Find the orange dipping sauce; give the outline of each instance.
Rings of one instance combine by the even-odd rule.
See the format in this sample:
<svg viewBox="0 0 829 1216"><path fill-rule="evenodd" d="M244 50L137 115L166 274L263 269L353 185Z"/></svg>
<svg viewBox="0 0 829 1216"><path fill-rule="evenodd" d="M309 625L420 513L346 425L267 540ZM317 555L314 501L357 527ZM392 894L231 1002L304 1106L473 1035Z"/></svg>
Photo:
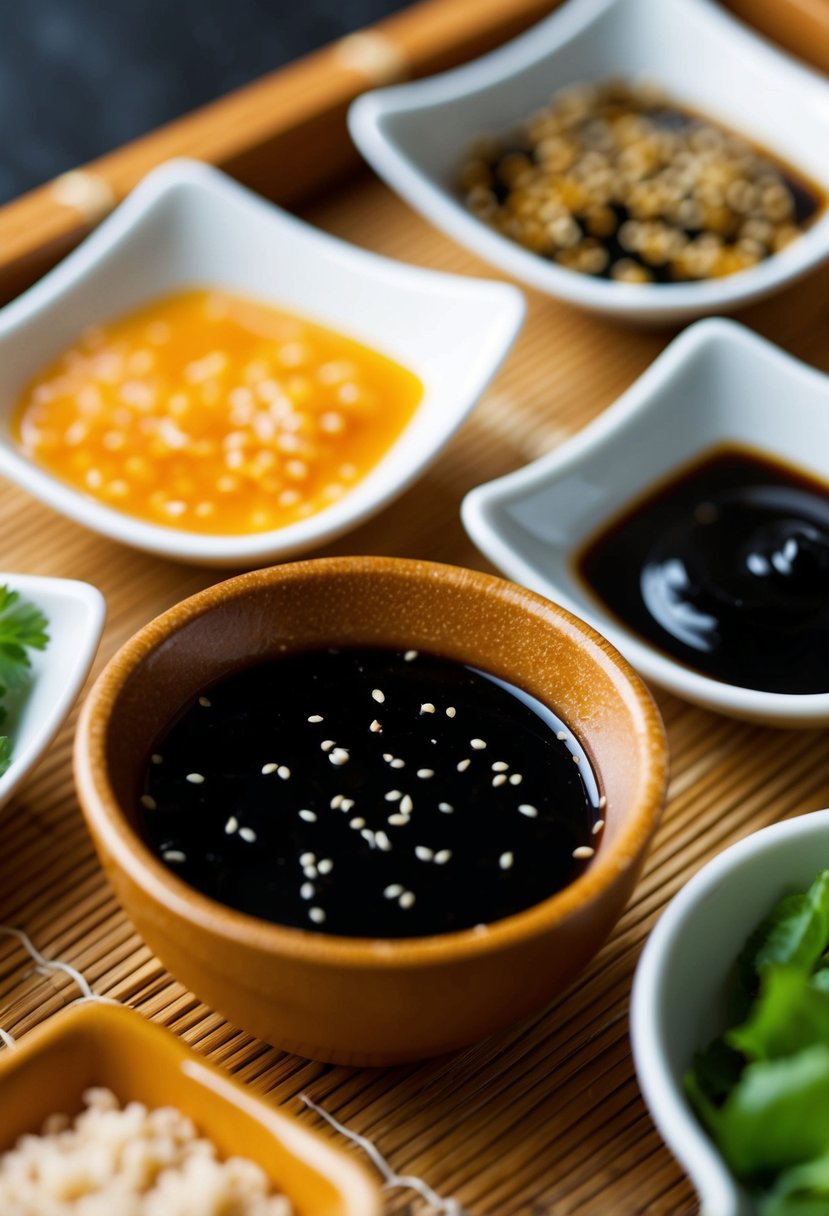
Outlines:
<svg viewBox="0 0 829 1216"><path fill-rule="evenodd" d="M114 508L151 522L201 533L240 534L276 529L318 512L342 497L379 462L410 420L424 392L416 375L371 349L323 327L257 301L214 290L192 290L161 298L107 325L88 332L30 383L16 406L14 431L25 454L66 482Z"/></svg>

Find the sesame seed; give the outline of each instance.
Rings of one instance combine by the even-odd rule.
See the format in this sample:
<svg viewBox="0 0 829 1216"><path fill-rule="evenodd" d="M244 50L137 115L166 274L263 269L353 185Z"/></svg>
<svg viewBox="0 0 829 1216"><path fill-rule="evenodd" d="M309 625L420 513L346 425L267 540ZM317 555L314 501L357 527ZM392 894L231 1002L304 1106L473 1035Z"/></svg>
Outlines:
<svg viewBox="0 0 829 1216"><path fill-rule="evenodd" d="M581 759L580 755L575 754L571 754L573 755L571 757L574 763L579 764Z"/></svg>
<svg viewBox="0 0 829 1216"><path fill-rule="evenodd" d="M448 706L445 711L447 717L452 718L456 717L456 708L452 706Z"/></svg>
<svg viewBox="0 0 829 1216"><path fill-rule="evenodd" d="M493 763L491 767L493 772L502 773L508 770L509 766L506 762L498 761Z"/></svg>
<svg viewBox="0 0 829 1216"><path fill-rule="evenodd" d="M340 808L343 812L347 812L352 809L355 804L353 799L344 797L340 804Z"/></svg>
<svg viewBox="0 0 829 1216"><path fill-rule="evenodd" d="M514 786L520 785L523 780L523 775L519 773L516 773L509 776L509 783Z"/></svg>
<svg viewBox="0 0 829 1216"><path fill-rule="evenodd" d="M346 749L339 747L335 747L333 751L329 755L329 761L333 764L337 766L343 765L349 761L349 753Z"/></svg>
<svg viewBox="0 0 829 1216"><path fill-rule="evenodd" d="M317 815L312 811L308 809L301 809L298 813L300 818L307 822L317 822Z"/></svg>
<svg viewBox="0 0 829 1216"><path fill-rule="evenodd" d="M607 804L607 800L606 796L602 795L599 799L598 805L599 809L604 809Z"/></svg>
<svg viewBox="0 0 829 1216"><path fill-rule="evenodd" d="M360 834L369 844L372 849L375 847L375 837L373 832L367 828L363 828Z"/></svg>
<svg viewBox="0 0 829 1216"><path fill-rule="evenodd" d="M211 701L205 696L201 696L198 698L198 702L201 707L207 708L211 707Z"/></svg>
<svg viewBox="0 0 829 1216"><path fill-rule="evenodd" d="M195 784L199 784L203 783L205 779L203 775L199 773L194 772L187 775L186 780L190 783Z"/></svg>
<svg viewBox="0 0 829 1216"><path fill-rule="evenodd" d="M323 909L318 907L311 907L308 913L309 919L315 923L320 924L325 921L325 913Z"/></svg>
<svg viewBox="0 0 829 1216"><path fill-rule="evenodd" d="M409 816L402 814L396 813L390 816L389 816L387 821L390 826L406 826L410 821Z"/></svg>
<svg viewBox="0 0 829 1216"><path fill-rule="evenodd" d="M418 657L418 651L411 649L405 652L404 657L404 661L411 662Z"/></svg>
<svg viewBox="0 0 829 1216"><path fill-rule="evenodd" d="M492 786L497 788L507 783L507 776L502 773L498 773L492 780Z"/></svg>
<svg viewBox="0 0 829 1216"><path fill-rule="evenodd" d="M376 688L372 690L371 695L374 701L381 704L385 702L385 696L381 689Z"/></svg>
<svg viewBox="0 0 829 1216"><path fill-rule="evenodd" d="M563 741L567 739L568 735L566 731L562 730L557 732L556 737L559 741Z"/></svg>
<svg viewBox="0 0 829 1216"><path fill-rule="evenodd" d="M385 752L383 755L383 759L389 764L394 758L392 753Z"/></svg>
<svg viewBox="0 0 829 1216"><path fill-rule="evenodd" d="M424 779L428 779L434 776L434 769L423 768L417 770L417 777Z"/></svg>
<svg viewBox="0 0 829 1216"><path fill-rule="evenodd" d="M458 763L456 767L458 772L462 772L467 770L471 763L471 759L467 758Z"/></svg>
<svg viewBox="0 0 829 1216"><path fill-rule="evenodd" d="M320 874L327 875L333 870L333 860L329 858L325 858L320 860L317 867Z"/></svg>
<svg viewBox="0 0 829 1216"><path fill-rule="evenodd" d="M343 794L336 794L330 801L330 809L338 809L341 807L343 800Z"/></svg>
<svg viewBox="0 0 829 1216"><path fill-rule="evenodd" d="M586 846L578 846L573 852L572 856L576 859L587 859L593 857L596 851L592 847Z"/></svg>
<svg viewBox="0 0 829 1216"><path fill-rule="evenodd" d="M470 742L471 747L475 750L481 750L486 749L487 745L485 741L479 738L473 738Z"/></svg>
<svg viewBox="0 0 829 1216"><path fill-rule="evenodd" d="M303 874L308 879L316 879L318 875L317 867L314 864L310 864L303 867Z"/></svg>
<svg viewBox="0 0 829 1216"><path fill-rule="evenodd" d="M400 803L400 811L405 814L410 814L413 809L413 799L408 795L404 795Z"/></svg>
<svg viewBox="0 0 829 1216"><path fill-rule="evenodd" d="M355 830L359 830L365 827L365 819L361 817L356 817L349 821L349 827Z"/></svg>
<svg viewBox="0 0 829 1216"><path fill-rule="evenodd" d="M277 770L277 774L281 779L285 780L289 779L291 775L291 771L289 767L285 765L280 765Z"/></svg>
<svg viewBox="0 0 829 1216"><path fill-rule="evenodd" d="M435 708L434 704L430 702L426 702L421 704L420 709L420 714L431 714L435 713Z"/></svg>
<svg viewBox="0 0 829 1216"><path fill-rule="evenodd" d="M268 775L277 771L278 767L276 763L270 762L263 765L261 771L262 775Z"/></svg>
<svg viewBox="0 0 829 1216"><path fill-rule="evenodd" d="M257 834L251 827L241 827L238 832L239 837L248 843L255 843L257 839Z"/></svg>
<svg viewBox="0 0 829 1216"><path fill-rule="evenodd" d="M410 891L404 891L399 898L398 902L400 907L404 909L409 909L415 904L415 895Z"/></svg>
<svg viewBox="0 0 829 1216"><path fill-rule="evenodd" d="M514 856L512 852L506 852L500 855L498 864L503 871L511 868L514 860Z"/></svg>
<svg viewBox="0 0 829 1216"><path fill-rule="evenodd" d="M452 855L451 850L447 849L443 849L435 853L434 860L436 864L441 865L445 864L450 860Z"/></svg>
<svg viewBox="0 0 829 1216"><path fill-rule="evenodd" d="M163 756L157 753L156 753L151 756L151 762L156 765L163 763Z"/></svg>
<svg viewBox="0 0 829 1216"><path fill-rule="evenodd" d="M186 861L186 855L182 851L173 849L162 851L162 859L168 862L179 863Z"/></svg>
<svg viewBox="0 0 829 1216"><path fill-rule="evenodd" d="M404 889L402 885L398 883L392 883L385 887L383 894L386 899L395 899L403 893Z"/></svg>
<svg viewBox="0 0 829 1216"><path fill-rule="evenodd" d="M392 789L386 793L384 797L386 801L398 801L402 796L402 792L396 789Z"/></svg>
<svg viewBox="0 0 829 1216"><path fill-rule="evenodd" d="M313 898L315 891L314 885L310 882L304 882L300 888L300 895L302 899L307 900Z"/></svg>
<svg viewBox="0 0 829 1216"><path fill-rule="evenodd" d="M392 844L386 833L382 830L377 830L374 835L376 844L382 851L388 851L392 849Z"/></svg>
<svg viewBox="0 0 829 1216"><path fill-rule="evenodd" d="M382 726L380 722L375 718L371 723L369 728L371 732L376 733L382 732Z"/></svg>
<svg viewBox="0 0 829 1216"><path fill-rule="evenodd" d="M592 830L592 834L596 835L604 828L605 824L603 819L598 819L593 825Z"/></svg>
<svg viewBox="0 0 829 1216"><path fill-rule="evenodd" d="M305 852L300 855L299 861L302 866L305 866L314 864L316 860L316 855L312 852Z"/></svg>
<svg viewBox="0 0 829 1216"><path fill-rule="evenodd" d="M329 752L335 745L335 741L327 739L322 741L320 745L321 749L325 752Z"/></svg>
<svg viewBox="0 0 829 1216"><path fill-rule="evenodd" d="M538 810L533 804L520 804L518 808L519 813L527 817L534 818L538 816Z"/></svg>
<svg viewBox="0 0 829 1216"><path fill-rule="evenodd" d="M157 804L155 799L150 794L143 794L140 800L142 806L149 810L153 810L157 809Z"/></svg>
<svg viewBox="0 0 829 1216"><path fill-rule="evenodd" d="M438 809L442 812L447 814L452 813L454 809L452 805L447 802L440 802Z"/></svg>
<svg viewBox="0 0 829 1216"><path fill-rule="evenodd" d="M398 770L405 767L405 761L400 758L395 758L391 760L390 765L393 768Z"/></svg>
<svg viewBox="0 0 829 1216"><path fill-rule="evenodd" d="M417 858L422 861L426 862L432 860L434 856L433 850L425 846L416 846L414 851Z"/></svg>
<svg viewBox="0 0 829 1216"><path fill-rule="evenodd" d="M316 714L308 716L307 720L310 723L314 723L314 724L322 722L324 720L322 715Z"/></svg>
<svg viewBox="0 0 829 1216"><path fill-rule="evenodd" d="M233 834L239 828L239 823L236 816L230 816L226 823L224 830L226 834Z"/></svg>

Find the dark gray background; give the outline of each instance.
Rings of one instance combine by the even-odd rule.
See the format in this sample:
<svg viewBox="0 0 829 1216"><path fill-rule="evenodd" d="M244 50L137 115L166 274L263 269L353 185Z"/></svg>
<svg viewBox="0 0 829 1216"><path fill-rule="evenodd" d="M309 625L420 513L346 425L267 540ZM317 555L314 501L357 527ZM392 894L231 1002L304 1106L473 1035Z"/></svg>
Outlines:
<svg viewBox="0 0 829 1216"><path fill-rule="evenodd" d="M405 6L408 0L0 0L0 203L338 37Z"/></svg>

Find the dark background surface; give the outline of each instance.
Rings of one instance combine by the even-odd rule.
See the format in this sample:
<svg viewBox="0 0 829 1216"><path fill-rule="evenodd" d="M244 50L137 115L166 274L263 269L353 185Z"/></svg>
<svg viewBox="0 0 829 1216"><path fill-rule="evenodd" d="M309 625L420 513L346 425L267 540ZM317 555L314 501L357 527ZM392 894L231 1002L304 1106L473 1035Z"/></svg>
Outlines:
<svg viewBox="0 0 829 1216"><path fill-rule="evenodd" d="M105 152L299 56L406 5L409 0L22 0L0 0L0 203Z"/></svg>

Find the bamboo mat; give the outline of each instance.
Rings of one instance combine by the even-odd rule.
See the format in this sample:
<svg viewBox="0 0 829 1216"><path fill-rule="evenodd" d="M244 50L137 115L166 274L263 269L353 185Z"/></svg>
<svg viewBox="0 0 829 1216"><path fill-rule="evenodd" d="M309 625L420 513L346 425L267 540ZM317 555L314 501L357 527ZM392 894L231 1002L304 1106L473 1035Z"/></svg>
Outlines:
<svg viewBox="0 0 829 1216"><path fill-rule="evenodd" d="M419 1173L440 1193L457 1197L473 1216L560 1216L578 1212L683 1216L697 1210L692 1190L652 1128L635 1083L628 1042L627 1015L632 974L644 939L667 900L706 860L735 840L770 822L829 805L829 753L821 733L784 733L736 723L659 694L672 750L671 796L643 877L611 940L571 990L530 1021L451 1058L384 1071L325 1066L280 1053L222 1021L168 975L130 928L99 869L70 784L70 750L75 714L31 780L3 813L0 829L0 923L24 928L43 952L80 968L97 992L118 999L174 1030L200 1051L273 1100L324 1127L297 1099L301 1090L379 1147L399 1173ZM650 362L672 335L622 329L536 296L522 337L496 383L460 434L424 479L381 516L324 551L414 556L487 568L462 531L457 509L467 489L546 452L599 412ZM161 610L224 575L142 555L85 532L9 486L0 485L4 569L81 578L99 585L110 609L96 672L127 637ZM346 238L408 261L481 276L487 270L427 227L374 180L363 176L310 212L310 219ZM823 273L741 318L809 362L829 370L829 274ZM67 976L37 976L19 946L0 943L0 1025L17 1037L78 995ZM425 1206L404 1192L389 1195L388 1214L425 1213Z"/></svg>

